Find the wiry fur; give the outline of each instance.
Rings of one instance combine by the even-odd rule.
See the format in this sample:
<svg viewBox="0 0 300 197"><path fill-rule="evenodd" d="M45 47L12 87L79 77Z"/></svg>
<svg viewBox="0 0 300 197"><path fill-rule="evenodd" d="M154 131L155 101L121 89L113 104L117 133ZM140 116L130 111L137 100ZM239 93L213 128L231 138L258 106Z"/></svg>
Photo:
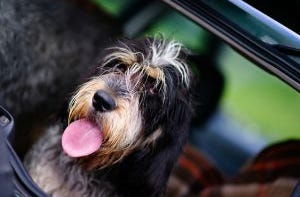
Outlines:
<svg viewBox="0 0 300 197"><path fill-rule="evenodd" d="M192 110L191 89L191 73L185 61L184 51L179 43L174 41L167 41L161 38L147 38L139 40L127 40L119 43L113 47L109 48L90 79L80 87L71 100L69 110L68 123L83 118L95 123L103 132L103 142L98 151L90 155L73 160L62 152L59 138L66 125L60 123L38 142L27 158L26 164L30 173L35 181L52 196L114 196L159 196L163 194L168 177L186 139ZM93 96L97 90L105 90L115 101L117 106L114 110L106 112L99 112L92 103ZM43 171L47 171L45 175Z"/></svg>

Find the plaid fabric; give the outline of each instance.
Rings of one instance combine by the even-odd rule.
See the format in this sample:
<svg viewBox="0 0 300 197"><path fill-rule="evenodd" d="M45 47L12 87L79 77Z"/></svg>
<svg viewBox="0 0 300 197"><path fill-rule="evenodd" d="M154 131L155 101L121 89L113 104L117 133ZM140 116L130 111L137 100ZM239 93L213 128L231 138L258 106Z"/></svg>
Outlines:
<svg viewBox="0 0 300 197"><path fill-rule="evenodd" d="M277 179L268 183L257 183L253 182L251 183L235 184L231 184L227 183L221 186L216 186L208 188L205 189L198 194L199 197L255 197L288 197L292 194L293 190L297 183L297 180L292 178L277 178Z"/></svg>
<svg viewBox="0 0 300 197"><path fill-rule="evenodd" d="M260 153L242 169L235 179L234 182L238 183L253 182L253 181L258 182L269 182L274 180L279 177L287 177L296 178L300 177L300 141L296 140L290 140L269 146Z"/></svg>
<svg viewBox="0 0 300 197"><path fill-rule="evenodd" d="M248 197L281 197L290 196L300 176L300 141L296 140L292 140L269 146L259 154L244 167L240 171L233 179L227 179L214 167L212 163L207 160L203 154L189 145L185 147L184 151L179 160L168 183L167 196L174 197Z"/></svg>
<svg viewBox="0 0 300 197"><path fill-rule="evenodd" d="M177 164L170 178L168 183L167 196L175 197L188 196L192 196L196 195L205 188L225 183L225 179L224 179L222 174L213 166L211 162L208 161L206 157L197 150L191 146L187 145L179 159Z"/></svg>

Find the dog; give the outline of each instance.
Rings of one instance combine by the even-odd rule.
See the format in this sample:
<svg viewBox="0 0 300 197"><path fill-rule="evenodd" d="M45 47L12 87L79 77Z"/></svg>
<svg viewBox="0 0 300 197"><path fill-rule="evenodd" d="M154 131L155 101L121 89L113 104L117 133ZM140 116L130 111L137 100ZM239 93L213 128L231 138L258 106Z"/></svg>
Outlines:
<svg viewBox="0 0 300 197"><path fill-rule="evenodd" d="M133 40L122 40L106 50L96 65L87 81L81 84L70 100L67 112L62 120L50 125L45 134L33 147L26 157L25 165L34 181L47 193L52 196L131 196L163 196L168 178L186 140L193 111L192 87L193 75L186 60L188 51L178 42L173 40L167 40L159 36L154 38L149 37Z"/></svg>

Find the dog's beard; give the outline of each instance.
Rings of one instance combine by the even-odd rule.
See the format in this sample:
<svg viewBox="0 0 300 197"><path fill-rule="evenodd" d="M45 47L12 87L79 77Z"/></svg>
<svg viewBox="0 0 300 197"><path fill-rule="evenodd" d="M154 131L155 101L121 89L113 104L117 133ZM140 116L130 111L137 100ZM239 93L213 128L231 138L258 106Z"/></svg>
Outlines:
<svg viewBox="0 0 300 197"><path fill-rule="evenodd" d="M101 130L103 138L102 143L99 149L91 154L85 155L87 157L80 158L81 163L86 167L90 169L97 168L102 168L117 162L120 160L133 149L137 146L137 140L141 135L142 125L142 121L139 106L139 98L137 94L129 96L124 95L121 97L116 97L117 108L111 112L100 113L93 109L91 102L93 97L94 92L100 89L107 89L107 79L103 80L103 76L98 78L94 78L83 85L74 96L70 104L69 121L70 125L75 124L71 122L86 119L84 120L90 121ZM107 75L105 76L114 80L114 77Z"/></svg>

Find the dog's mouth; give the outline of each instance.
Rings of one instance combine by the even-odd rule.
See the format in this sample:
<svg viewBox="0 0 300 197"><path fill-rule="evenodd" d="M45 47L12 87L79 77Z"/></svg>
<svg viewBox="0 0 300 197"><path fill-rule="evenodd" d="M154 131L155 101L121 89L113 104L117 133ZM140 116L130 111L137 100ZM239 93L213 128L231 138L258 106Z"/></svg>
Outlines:
<svg viewBox="0 0 300 197"><path fill-rule="evenodd" d="M63 149L69 156L74 157L80 157L89 155L97 151L100 147L102 143L103 137L101 129L95 124L92 122L86 119L80 119L71 123L65 130L62 136L62 145Z"/></svg>

